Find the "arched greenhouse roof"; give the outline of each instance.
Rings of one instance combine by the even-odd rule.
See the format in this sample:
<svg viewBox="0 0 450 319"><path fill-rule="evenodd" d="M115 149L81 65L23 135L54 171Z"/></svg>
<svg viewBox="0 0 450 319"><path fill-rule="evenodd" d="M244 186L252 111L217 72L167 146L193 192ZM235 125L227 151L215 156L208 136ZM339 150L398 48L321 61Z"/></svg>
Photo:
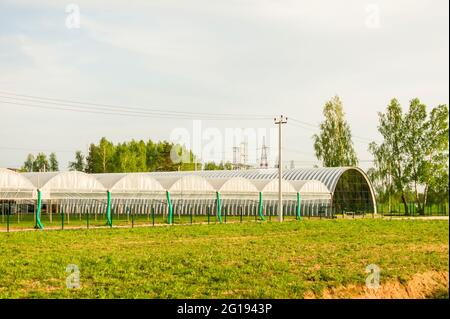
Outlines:
<svg viewBox="0 0 450 319"><path fill-rule="evenodd" d="M355 167L329 167L325 168L309 168L289 169L283 171L283 178L288 181L316 180L322 182L326 187L333 198L333 202L339 209L348 210L358 210L362 209L376 213L376 204L375 193L372 185L366 174L362 169ZM187 174L194 174L208 178L225 178L240 177L257 180L274 180L278 178L278 169L254 169L252 170L232 170L210 171L181 172L151 173L155 176L159 175L170 176L184 176Z"/></svg>
<svg viewBox="0 0 450 319"><path fill-rule="evenodd" d="M252 180L254 185L263 193L275 193L279 191L279 183L278 179L267 179L263 180ZM285 193L296 193L296 190L291 183L285 180L282 180L282 192Z"/></svg>
<svg viewBox="0 0 450 319"><path fill-rule="evenodd" d="M106 189L111 191L112 193L117 192L161 192L165 191L164 187L153 177L146 173L107 173L103 174L92 174Z"/></svg>
<svg viewBox="0 0 450 319"><path fill-rule="evenodd" d="M62 197L76 197L82 194L91 194L106 193L106 188L93 176L82 172L74 171L70 171L66 172L44 172L20 173L33 184L35 188L41 191L44 199L53 197L57 194L61 194Z"/></svg>
<svg viewBox="0 0 450 319"><path fill-rule="evenodd" d="M4 168L0 168L0 199L33 199L36 188L30 181L21 174L11 170Z"/></svg>
<svg viewBox="0 0 450 319"><path fill-rule="evenodd" d="M155 176L155 179L161 184L163 188L170 192L177 192L181 193L185 192L202 193L208 193L215 192L215 189L204 177L195 175L187 175L185 176Z"/></svg>
<svg viewBox="0 0 450 319"><path fill-rule="evenodd" d="M259 191L255 184L250 180L240 177L234 177L230 178L207 178L207 180L215 189L217 191L225 193L236 193L240 192L247 193L256 193Z"/></svg>
<svg viewBox="0 0 450 319"><path fill-rule="evenodd" d="M329 191L329 192L333 193L340 178L346 171L352 170L361 174L370 186L372 188L365 172L357 167L327 167L323 168L306 168L288 169L283 171L283 178L288 181L299 180L303 181L310 180L317 180L325 184ZM194 174L208 178L223 178L242 177L248 179L278 179L278 169L252 169L250 170L219 170L203 171L159 172L149 173L155 176L183 176L189 174Z"/></svg>
<svg viewBox="0 0 450 319"><path fill-rule="evenodd" d="M326 193L330 194L330 192L326 186L326 185L321 182L317 180L291 180L290 183L294 188L297 191L301 193Z"/></svg>

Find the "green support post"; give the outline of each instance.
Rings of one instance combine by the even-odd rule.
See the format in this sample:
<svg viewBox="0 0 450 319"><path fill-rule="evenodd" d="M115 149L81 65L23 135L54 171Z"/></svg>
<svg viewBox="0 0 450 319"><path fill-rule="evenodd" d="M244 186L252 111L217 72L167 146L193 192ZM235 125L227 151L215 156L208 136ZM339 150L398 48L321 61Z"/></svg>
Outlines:
<svg viewBox="0 0 450 319"><path fill-rule="evenodd" d="M265 218L263 214L263 197L262 192L259 192L259 198L258 213L261 220L265 221Z"/></svg>
<svg viewBox="0 0 450 319"><path fill-rule="evenodd" d="M154 207L151 208L152 216L152 226L156 225L155 224L154 208Z"/></svg>
<svg viewBox="0 0 450 319"><path fill-rule="evenodd" d="M243 218L243 206L241 206L240 209L240 221L242 224Z"/></svg>
<svg viewBox="0 0 450 319"><path fill-rule="evenodd" d="M62 207L61 208L61 228L63 231L64 227L64 211Z"/></svg>
<svg viewBox="0 0 450 319"><path fill-rule="evenodd" d="M41 215L42 197L40 190L37 190L37 203L36 216L36 220L35 229L42 229L44 228L42 224L40 219Z"/></svg>
<svg viewBox="0 0 450 319"><path fill-rule="evenodd" d="M112 224L111 209L111 194L109 190L107 192L107 206L106 211L107 225L109 225L111 229L112 228Z"/></svg>
<svg viewBox="0 0 450 319"><path fill-rule="evenodd" d="M297 192L297 203L296 216L297 220L301 220L301 197L299 192Z"/></svg>
<svg viewBox="0 0 450 319"><path fill-rule="evenodd" d="M210 223L210 208L208 205L207 210L207 214L208 226Z"/></svg>
<svg viewBox="0 0 450 319"><path fill-rule="evenodd" d="M7 232L9 232L10 226L10 217L11 207L11 203L9 200L8 204L8 208L7 221Z"/></svg>
<svg viewBox="0 0 450 319"><path fill-rule="evenodd" d="M173 208L171 200L170 193L169 191L166 191L166 194L168 206L168 224L172 224L173 220Z"/></svg>
<svg viewBox="0 0 450 319"><path fill-rule="evenodd" d="M220 223L222 223L221 208L221 201L220 192L216 192L217 204L217 216Z"/></svg>

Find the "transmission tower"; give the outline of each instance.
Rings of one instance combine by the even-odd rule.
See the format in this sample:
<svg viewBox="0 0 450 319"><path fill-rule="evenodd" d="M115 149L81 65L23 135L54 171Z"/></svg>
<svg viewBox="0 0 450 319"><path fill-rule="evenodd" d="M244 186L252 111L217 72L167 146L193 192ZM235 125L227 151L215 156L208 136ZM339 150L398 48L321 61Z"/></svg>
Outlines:
<svg viewBox="0 0 450 319"><path fill-rule="evenodd" d="M265 169L269 168L268 167L268 162L267 147L265 143L265 136L263 136L263 140L261 152L260 168Z"/></svg>
<svg viewBox="0 0 450 319"><path fill-rule="evenodd" d="M239 163L240 157L240 147L238 146L234 146L233 149L233 169L238 169L240 162Z"/></svg>

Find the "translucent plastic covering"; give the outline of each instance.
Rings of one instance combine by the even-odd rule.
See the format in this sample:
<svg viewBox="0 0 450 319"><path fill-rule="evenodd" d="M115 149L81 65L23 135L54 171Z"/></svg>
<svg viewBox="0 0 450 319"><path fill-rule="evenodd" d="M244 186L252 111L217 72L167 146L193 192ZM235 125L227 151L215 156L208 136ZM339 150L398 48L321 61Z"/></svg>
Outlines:
<svg viewBox="0 0 450 319"><path fill-rule="evenodd" d="M283 178L288 181L301 181L305 180L312 181L314 180L322 182L326 187L333 198L333 203L338 210L347 211L353 211L355 210L376 213L376 203L374 190L365 172L359 168L355 167L329 167L325 168L311 168L289 169L283 171ZM186 172L169 172L165 173L159 172L151 173L155 176L161 175L170 176L183 176L187 174L196 174L208 178L224 178L241 177L254 180L274 180L278 178L278 173L277 169L255 169L253 170L225 170Z"/></svg>
<svg viewBox="0 0 450 319"><path fill-rule="evenodd" d="M326 185L319 181L315 180L291 180L290 183L294 189L302 194L312 193L319 194L323 193L328 194L330 194L330 192L326 186Z"/></svg>
<svg viewBox="0 0 450 319"><path fill-rule="evenodd" d="M271 180L251 180L253 184L257 187L260 192L262 192L264 200L273 199L278 199L279 183L278 179L273 179ZM282 189L284 201L289 199L294 200L296 196L297 191L295 189L288 181L282 180Z"/></svg>
<svg viewBox="0 0 450 319"><path fill-rule="evenodd" d="M341 175L348 170L353 170L362 175L366 176L363 170L356 167L327 167L325 168L310 168L288 169L283 171L283 178L286 180L316 180L320 181L326 185L330 192L334 192L336 186ZM155 172L150 174L157 176L159 175L164 176L181 176L189 174L194 174L202 176L206 178L222 178L243 177L249 179L278 179L278 169L252 169L250 170L219 170L186 172L188 171L174 172ZM367 178L365 179L369 182Z"/></svg>
<svg viewBox="0 0 450 319"><path fill-rule="evenodd" d="M94 177L108 190L112 193L113 198L123 197L130 198L152 198L156 196L160 196L165 193L164 187L153 177L146 173L113 173L111 174L93 174Z"/></svg>
<svg viewBox="0 0 450 319"><path fill-rule="evenodd" d="M173 207L173 212L181 221L184 215L194 216L198 215L210 218L223 215L224 219L236 217L239 221L246 216L252 216L257 219L262 215L275 216L278 212L278 171L273 169L218 171L172 172L95 174L91 175L79 172L19 173L0 168L0 201L11 200L20 205L20 200L36 200L37 189L41 192L43 201L42 212L63 212L84 214L103 214L108 210L117 218L121 218L122 213L128 220L131 214L145 214L147 221L152 221L151 216L166 216ZM372 187L364 172L358 168L346 167L337 168L293 169L284 171L282 184L284 213L288 216L297 216L300 209L302 216L328 216L345 211L376 213L375 200Z"/></svg>
<svg viewBox="0 0 450 319"><path fill-rule="evenodd" d="M11 199L20 200L27 200L35 198L36 188L30 181L19 173L4 168L0 168L0 200L7 200Z"/></svg>
<svg viewBox="0 0 450 319"><path fill-rule="evenodd" d="M253 180L253 183L257 186L258 190L264 193L272 193L277 192L278 194L279 188L279 180L277 179L274 179L270 180ZM296 193L297 191L291 184L291 183L285 180L282 180L282 192L285 193Z"/></svg>
<svg viewBox="0 0 450 319"><path fill-rule="evenodd" d="M192 175L188 175L186 176L179 176L169 177L159 176L155 176L155 178L162 186L165 189L171 193L182 193L209 194L215 194L215 189L208 181L208 180L200 176Z"/></svg>
<svg viewBox="0 0 450 319"><path fill-rule="evenodd" d="M93 176L82 172L72 171L67 172L45 172L25 173L21 173L21 175L30 181L35 187L41 191L42 197L44 199L86 198L96 197L105 198L106 188Z"/></svg>
<svg viewBox="0 0 450 319"><path fill-rule="evenodd" d="M257 188L252 181L244 178L238 177L232 178L217 178L207 179L210 184L219 192L224 201L225 207L229 199L236 199L234 200L243 199L249 199L256 200L258 196L259 192Z"/></svg>
<svg viewBox="0 0 450 319"><path fill-rule="evenodd" d="M233 178L207 178L208 182L214 187L216 191L223 193L242 193L240 192L247 193L257 193L258 189L252 181L241 177L235 177Z"/></svg>

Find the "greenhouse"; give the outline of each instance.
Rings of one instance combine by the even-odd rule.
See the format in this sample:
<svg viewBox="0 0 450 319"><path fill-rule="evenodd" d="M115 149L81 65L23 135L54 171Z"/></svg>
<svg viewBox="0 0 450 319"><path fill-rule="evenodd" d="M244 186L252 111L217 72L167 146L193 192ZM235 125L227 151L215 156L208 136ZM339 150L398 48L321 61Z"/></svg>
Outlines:
<svg viewBox="0 0 450 319"><path fill-rule="evenodd" d="M371 213L377 214L376 205L375 193L371 184L366 174L362 169L355 167L333 167L329 168L310 168L288 169L283 171L283 179L290 182L297 181L318 181L323 183L326 187L332 198L332 206L334 213L352 212ZM252 170L232 170L210 171L182 172L155 172L150 174L156 176L161 175L182 176L186 174L194 174L202 176L206 178L224 178L241 177L252 180L274 180L278 178L278 169L254 169Z"/></svg>
<svg viewBox="0 0 450 319"><path fill-rule="evenodd" d="M199 222L204 223L238 220L270 220L278 215L278 191L279 183L277 169L254 170L210 171L90 174L74 171L66 172L20 173L5 169L0 169L0 198L2 219L13 217L19 223L28 218L36 228L43 228L45 224L54 225L59 223L62 227L70 223L74 225L101 226L124 225L138 223L146 224ZM315 169L291 169L284 172L282 183L283 203L283 214L288 218L299 219L303 217L333 217L336 213L349 212L375 213L375 199L372 187L363 171L357 168L317 168Z"/></svg>
<svg viewBox="0 0 450 319"><path fill-rule="evenodd" d="M81 172L71 171L69 172L56 172L22 173L21 175L29 180L34 186L36 190L36 204L33 208L36 217L34 219L36 227L43 228L41 217L43 208L45 208L45 212L49 222L53 224L54 214L58 218L67 214L65 218L70 219L70 215L76 215L80 218L89 211L95 216L102 215L106 208L107 210L106 189L94 176ZM27 206L27 213L29 209Z"/></svg>
<svg viewBox="0 0 450 319"><path fill-rule="evenodd" d="M33 200L36 196L35 194L36 190L35 186L25 177L23 175L8 169L0 168L0 200Z"/></svg>
<svg viewBox="0 0 450 319"><path fill-rule="evenodd" d="M1 224L9 224L10 218L13 214L17 216L23 211L27 211L29 206L33 204L36 197L36 188L29 180L19 173L6 169L0 168L0 202Z"/></svg>
<svg viewBox="0 0 450 319"><path fill-rule="evenodd" d="M136 214L149 216L151 210L153 209L155 214L164 214L166 209L166 203L163 199L166 195L166 189L154 178L146 173L112 173L108 174L92 174L105 188L106 194L112 211L111 214L122 215L126 215L128 220L130 214Z"/></svg>

